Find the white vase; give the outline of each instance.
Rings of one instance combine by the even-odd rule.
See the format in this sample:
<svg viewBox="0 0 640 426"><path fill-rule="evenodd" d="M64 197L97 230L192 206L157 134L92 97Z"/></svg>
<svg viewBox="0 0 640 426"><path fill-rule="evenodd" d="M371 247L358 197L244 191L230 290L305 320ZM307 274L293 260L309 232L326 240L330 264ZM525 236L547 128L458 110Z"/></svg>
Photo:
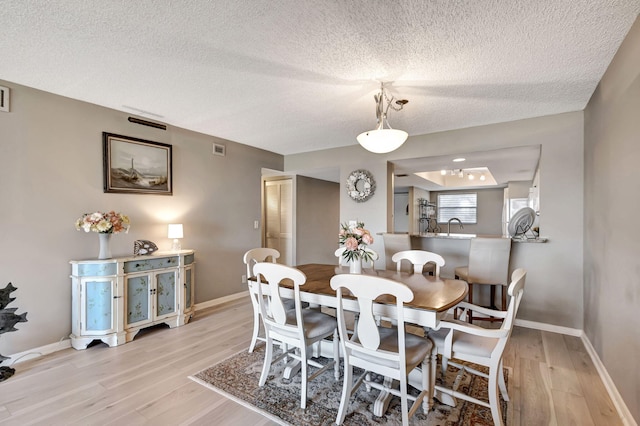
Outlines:
<svg viewBox="0 0 640 426"><path fill-rule="evenodd" d="M112 257L110 243L111 235L113 234L107 233L98 233L99 241L99 252L98 259L108 259Z"/></svg>
<svg viewBox="0 0 640 426"><path fill-rule="evenodd" d="M349 272L352 274L361 274L362 272L362 259L358 257L359 258L353 258L349 263Z"/></svg>

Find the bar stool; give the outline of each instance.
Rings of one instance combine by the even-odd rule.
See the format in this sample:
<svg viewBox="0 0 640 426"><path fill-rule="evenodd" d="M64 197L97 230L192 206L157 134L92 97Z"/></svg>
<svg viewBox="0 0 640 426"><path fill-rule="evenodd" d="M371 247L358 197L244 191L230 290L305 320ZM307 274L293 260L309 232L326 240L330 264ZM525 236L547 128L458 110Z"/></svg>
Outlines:
<svg viewBox="0 0 640 426"><path fill-rule="evenodd" d="M474 238L470 240L469 261L468 266L459 267L455 268L455 278L463 280L467 282L469 287L468 298L469 303L473 303L473 284L483 284L491 286L490 300L490 307L495 310L495 289L497 285L502 286L501 295L501 310L506 310L506 288L509 283L508 273L511 247L511 238ZM474 319L492 321L501 321L501 318L474 317L469 316L468 319L471 324Z"/></svg>

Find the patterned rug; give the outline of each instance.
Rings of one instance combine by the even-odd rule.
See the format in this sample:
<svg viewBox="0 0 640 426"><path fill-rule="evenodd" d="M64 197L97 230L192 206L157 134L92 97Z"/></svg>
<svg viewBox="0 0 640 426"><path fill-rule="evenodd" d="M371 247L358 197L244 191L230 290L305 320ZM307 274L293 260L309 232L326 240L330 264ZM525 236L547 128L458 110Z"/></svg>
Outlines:
<svg viewBox="0 0 640 426"><path fill-rule="evenodd" d="M263 351L264 347L259 347L251 355L245 350L189 378L220 393L241 404L250 408L283 425L334 425L342 392L342 377L337 382L333 376L333 368L329 369L309 383L307 409L303 410L299 407L300 399L300 374L289 380L282 378L283 360L272 366L268 380L262 388L258 384L264 357ZM436 400L432 411L426 415L421 407L410 420L410 424L419 425L437 426L471 425L476 426L493 425L490 409L458 399L458 407L452 407L442 404ZM375 389L368 393L362 384L353 397L345 419L345 425L401 425L400 398L393 397L387 411L383 417L374 416L370 408L378 393ZM488 402L487 387L487 380L481 377L465 373L458 390ZM445 385L450 388L458 370L450 366L445 379ZM507 403L501 399L503 421L506 425ZM354 379L361 372L354 368ZM473 366L482 371L488 371L483 367ZM443 384L439 373L437 383ZM320 357L320 362L330 361ZM383 378L372 376L381 382ZM508 373L504 377L508 381Z"/></svg>

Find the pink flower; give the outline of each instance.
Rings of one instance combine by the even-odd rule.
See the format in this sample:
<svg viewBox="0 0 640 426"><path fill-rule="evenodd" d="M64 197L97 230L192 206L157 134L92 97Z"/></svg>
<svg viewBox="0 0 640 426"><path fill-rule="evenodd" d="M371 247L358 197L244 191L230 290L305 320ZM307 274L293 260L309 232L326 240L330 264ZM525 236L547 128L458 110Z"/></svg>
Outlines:
<svg viewBox="0 0 640 426"><path fill-rule="evenodd" d="M353 230L353 233L359 236L360 236L364 235L365 231L363 228L358 227Z"/></svg>
<svg viewBox="0 0 640 426"><path fill-rule="evenodd" d="M345 240L344 244L347 250L352 251L357 250L358 246L358 242L354 237L350 237Z"/></svg>
<svg viewBox="0 0 640 426"><path fill-rule="evenodd" d="M366 233L362 236L362 240L365 244L369 245L373 244L374 241L372 236L368 233Z"/></svg>

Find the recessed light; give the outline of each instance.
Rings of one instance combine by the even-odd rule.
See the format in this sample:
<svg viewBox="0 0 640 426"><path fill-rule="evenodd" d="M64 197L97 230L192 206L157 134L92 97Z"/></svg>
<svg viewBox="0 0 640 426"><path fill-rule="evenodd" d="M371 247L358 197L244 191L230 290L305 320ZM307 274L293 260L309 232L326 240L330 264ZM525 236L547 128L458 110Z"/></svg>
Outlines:
<svg viewBox="0 0 640 426"><path fill-rule="evenodd" d="M462 162L466 161L466 159L461 157L460 158L456 158L451 161L455 162Z"/></svg>

